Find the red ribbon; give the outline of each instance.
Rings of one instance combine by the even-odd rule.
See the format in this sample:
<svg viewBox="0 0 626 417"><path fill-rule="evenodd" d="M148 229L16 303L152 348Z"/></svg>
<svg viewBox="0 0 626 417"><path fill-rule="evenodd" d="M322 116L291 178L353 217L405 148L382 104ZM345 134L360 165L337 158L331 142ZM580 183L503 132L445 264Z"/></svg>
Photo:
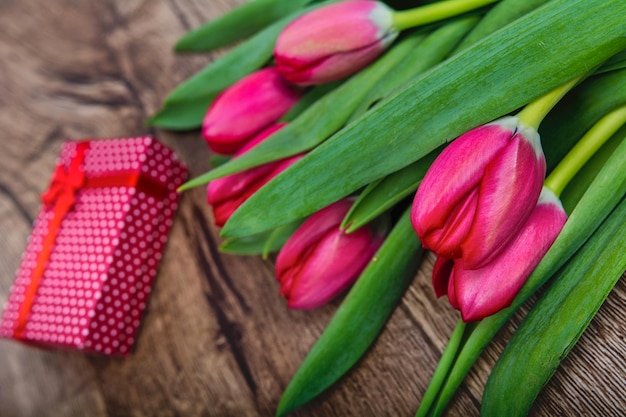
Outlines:
<svg viewBox="0 0 626 417"><path fill-rule="evenodd" d="M89 147L89 142L77 142L76 147L76 153L70 162L67 168L60 164L56 168L48 190L41 195L41 199L46 208L53 210L48 226L48 230L42 242L42 249L37 258L35 266L32 272L30 282L26 288L23 302L21 303L14 333L14 338L23 339L25 335L25 329L38 289L49 259L55 244L56 237L65 217L74 207L77 195L81 189L124 186L133 187L158 199L163 199L167 194L167 186L137 172L122 172L100 176L86 177L83 166L85 155Z"/></svg>

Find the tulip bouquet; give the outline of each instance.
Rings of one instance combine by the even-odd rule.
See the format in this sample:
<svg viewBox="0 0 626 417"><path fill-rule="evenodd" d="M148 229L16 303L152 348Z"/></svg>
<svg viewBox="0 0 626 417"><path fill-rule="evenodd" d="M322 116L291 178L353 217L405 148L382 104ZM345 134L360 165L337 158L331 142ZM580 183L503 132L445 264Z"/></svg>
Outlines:
<svg viewBox="0 0 626 417"><path fill-rule="evenodd" d="M202 136L217 157L213 169L183 185L182 190L208 183L207 200L226 239L222 250L243 254L278 252L275 273L289 308L313 309L350 289L330 323L289 384L279 403L277 415L283 415L314 398L347 372L371 345L411 281L424 248L437 254L431 280L436 296L445 296L461 316L416 414L420 416L440 416L479 354L522 303L549 280L551 284L524 319L494 368L483 395L483 415L523 415L626 269L626 4L621 0L440 0L421 5L376 1L254 0L184 36L175 47L180 51L206 51L243 39L248 39L172 91L150 123L168 129L202 129Z"/></svg>

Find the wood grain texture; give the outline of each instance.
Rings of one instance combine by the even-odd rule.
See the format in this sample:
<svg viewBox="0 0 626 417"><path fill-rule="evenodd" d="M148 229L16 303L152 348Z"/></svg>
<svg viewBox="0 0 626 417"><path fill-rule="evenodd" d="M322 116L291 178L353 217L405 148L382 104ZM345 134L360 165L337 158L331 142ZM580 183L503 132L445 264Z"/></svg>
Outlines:
<svg viewBox="0 0 626 417"><path fill-rule="evenodd" d="M271 262L257 257L235 257L217 252L220 241L201 187L184 194L132 357L124 360L66 351L42 351L7 340L0 340L0 415L5 416L271 416L287 383L341 301L312 312L289 311L279 296ZM0 300L5 301L39 205L38 197L48 183L62 141L68 138L110 137L152 134L176 150L195 176L205 170L209 153L198 132L174 133L147 128L143 121L156 110L168 91L218 55L175 56L171 46L186 31L229 10L244 0L48 0L0 0L0 266ZM434 256L427 255L413 283L375 345L340 383L293 415L304 416L411 416L417 407L458 316L444 301L435 299L428 282ZM589 328L537 400L532 416L623 416L626 412L626 379L624 329L626 321L626 287L622 279ZM499 335L472 370L447 413L451 416L478 416L482 390L491 367L519 317Z"/></svg>

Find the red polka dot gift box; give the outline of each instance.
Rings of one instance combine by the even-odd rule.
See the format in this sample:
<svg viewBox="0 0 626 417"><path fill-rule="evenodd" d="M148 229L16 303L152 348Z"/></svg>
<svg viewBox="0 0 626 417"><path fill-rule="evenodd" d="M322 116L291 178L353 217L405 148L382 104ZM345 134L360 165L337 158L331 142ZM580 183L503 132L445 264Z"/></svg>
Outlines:
<svg viewBox="0 0 626 417"><path fill-rule="evenodd" d="M187 170L171 150L151 137L130 138L64 142L50 186L42 195L42 206L37 217L0 322L0 336L42 346L66 347L111 355L128 355L131 351L157 268L178 203L179 195L176 190L186 178Z"/></svg>

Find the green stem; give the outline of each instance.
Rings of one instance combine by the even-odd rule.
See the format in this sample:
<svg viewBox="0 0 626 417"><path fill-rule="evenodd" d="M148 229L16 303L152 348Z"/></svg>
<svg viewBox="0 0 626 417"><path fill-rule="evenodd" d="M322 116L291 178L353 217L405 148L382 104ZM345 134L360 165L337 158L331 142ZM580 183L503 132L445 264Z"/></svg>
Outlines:
<svg viewBox="0 0 626 417"><path fill-rule="evenodd" d="M609 113L597 122L579 141L561 161L547 178L544 185L550 189L559 197L566 186L576 174L606 141L626 123L626 104Z"/></svg>
<svg viewBox="0 0 626 417"><path fill-rule="evenodd" d="M585 74L583 74L560 86L534 101L525 106L517 115L520 120L525 126L537 129L542 121L548 113L560 100L564 95L580 81Z"/></svg>
<svg viewBox="0 0 626 417"><path fill-rule="evenodd" d="M499 0L446 0L432 4L416 8L403 11L398 11L394 12L394 27L399 31L425 24L431 23L462 14L464 13L498 1Z"/></svg>
<svg viewBox="0 0 626 417"><path fill-rule="evenodd" d="M428 417L436 417L441 416L457 391L469 371L477 359L478 354L480 354L488 343L493 339L494 335L484 332L484 325L485 319L489 324L489 317L474 324L472 333L468 337L462 347L459 351L454 365L450 370L444 385L441 387L437 400L432 409Z"/></svg>
<svg viewBox="0 0 626 417"><path fill-rule="evenodd" d="M424 417L428 415L433 403L439 394L441 388L448 376L450 370L454 364L460 347L463 341L467 339L466 328L466 323L460 320L454 330L445 349L433 375L415 416L418 417ZM472 326L468 332L471 333Z"/></svg>

